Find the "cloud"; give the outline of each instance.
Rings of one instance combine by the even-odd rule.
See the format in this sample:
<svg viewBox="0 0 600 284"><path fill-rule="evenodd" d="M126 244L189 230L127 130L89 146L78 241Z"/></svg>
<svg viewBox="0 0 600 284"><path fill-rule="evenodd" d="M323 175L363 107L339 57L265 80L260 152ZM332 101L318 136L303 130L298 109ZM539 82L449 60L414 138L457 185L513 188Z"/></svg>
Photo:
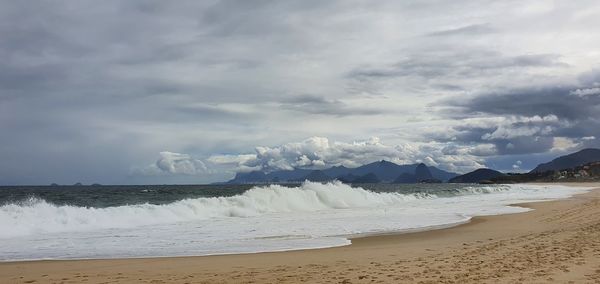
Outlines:
<svg viewBox="0 0 600 284"><path fill-rule="evenodd" d="M133 175L147 175L151 176L162 175L204 175L219 172L226 172L231 176L237 172L290 170L299 168L304 169L322 169L337 166L344 166L352 168L373 162L383 160L391 161L400 164L426 163L428 165L455 172L467 172L485 166L483 160L475 155L478 151L492 151L483 146L478 146L462 148L458 147L451 148L450 144L441 144L437 143L390 145L382 143L379 138L373 137L367 140L348 142L331 141L324 137L312 137L298 142L289 142L275 147L257 146L254 153L214 155L202 160L186 154L167 152L161 152L160 157L156 162L146 167L132 171Z"/></svg>
<svg viewBox="0 0 600 284"><path fill-rule="evenodd" d="M451 117L461 117L466 122L451 127L449 134L437 139L452 139L459 143L493 143L498 151L497 154L506 155L532 153L560 150L565 151L575 149L579 147L595 145L595 141L585 138L594 136L595 129L600 129L600 120L594 115L600 112L600 97L595 96L596 89L585 86L562 86L558 87L534 87L522 89L510 90L498 93L482 93L470 98L454 98L444 100L436 105L444 105L442 112Z"/></svg>
<svg viewBox="0 0 600 284"><path fill-rule="evenodd" d="M435 143L416 145L411 144L393 145L384 144L376 137L366 140L348 143L346 142L332 141L324 137L312 137L299 142L290 142L274 147L257 146L254 154L228 155L215 155L206 160L215 165L234 165L237 171L261 170L265 171L288 170L297 168L312 169L321 169L336 166L357 167L369 163L381 160L386 160L401 164L422 162L450 170L464 172L483 166L483 161L468 151L457 150L453 152L444 151L445 145Z"/></svg>
<svg viewBox="0 0 600 284"><path fill-rule="evenodd" d="M479 156L511 155L529 153L540 153L551 150L553 138L558 130L569 125L569 123L558 119L556 116L551 115L543 117L537 116L530 117L511 115L506 116L486 117L474 117L453 122L457 125L449 127L441 136L439 132L424 134L434 140L452 142L458 145L462 145L460 149L469 149L471 154Z"/></svg>
<svg viewBox="0 0 600 284"><path fill-rule="evenodd" d="M572 151L582 146L582 143L578 143L577 139L574 139L566 137L554 137L553 145L551 150L557 151L560 152ZM579 139L579 141L584 141L586 140Z"/></svg>
<svg viewBox="0 0 600 284"><path fill-rule="evenodd" d="M455 144L451 144L447 146L442 149L442 153L446 155L459 155L463 156L467 155L478 156L492 156L498 154L498 151L496 145L490 143L486 144L465 145Z"/></svg>
<svg viewBox="0 0 600 284"><path fill-rule="evenodd" d="M392 159L398 161L406 158L405 154L400 152L396 147L388 146L381 143L378 138L372 138L368 140L349 143L339 142L330 142L329 139L322 137L312 137L300 142L291 142L275 147L270 147L260 146L256 147L256 151L255 159L247 160L243 165L254 167L259 167L263 170L267 171L280 170L290 170L296 168L322 168L339 165L343 165L349 167L355 167L370 162L383 159Z"/></svg>
<svg viewBox="0 0 600 284"><path fill-rule="evenodd" d="M331 115L338 116L351 116L374 115L379 115L387 112L379 108L380 109L364 107L351 106L341 100L335 99L328 99L322 96L304 95L292 97L281 102L281 108L313 114Z"/></svg>
<svg viewBox="0 0 600 284"><path fill-rule="evenodd" d="M256 159L256 154L240 154L236 155L232 154L226 155L213 155L207 158L206 161L210 166L216 168L220 168L224 171L231 172L246 172L257 171L262 170L262 166L258 165L254 162Z"/></svg>
<svg viewBox="0 0 600 284"><path fill-rule="evenodd" d="M470 50L466 51L458 50L451 50L443 52L438 51L429 53L423 52L409 56L392 64L378 67L363 67L357 68L348 73L348 77L360 80L381 78L400 77L412 77L416 76L426 78L441 78L475 76L498 74L511 71L511 69L537 68L556 67L566 67L567 65L559 60L561 56L554 54L528 54L512 56L506 55L490 50Z"/></svg>
<svg viewBox="0 0 600 284"><path fill-rule="evenodd" d="M482 35L496 32L497 30L492 27L489 23L485 24L475 24L463 26L456 28L447 29L434 32L428 34L428 36L438 37L439 36L447 36L464 35L471 36Z"/></svg>
<svg viewBox="0 0 600 284"><path fill-rule="evenodd" d="M518 160L515 162L516 163L512 165L512 168L515 170L519 170L522 165L522 161Z"/></svg>
<svg viewBox="0 0 600 284"><path fill-rule="evenodd" d="M494 94L481 94L472 99L446 100L444 103L462 108L463 114L471 114L484 113L500 115L545 116L554 115L561 119L573 120L590 118L597 112L600 105L600 97L585 97L571 95L575 88L563 87L555 87L535 88L512 90L506 92Z"/></svg>
<svg viewBox="0 0 600 284"><path fill-rule="evenodd" d="M335 158L334 153L314 158L310 152L278 158L272 150L311 136L328 137L329 147L337 150L336 141L351 141L366 137L382 137L380 143L395 151L388 155L373 154L411 162L419 160L460 170L501 157L506 169L517 159L511 156L528 151L557 151L567 139L579 147L599 146L599 139L582 139L598 135L598 95L593 94L600 85L599 52L597 2L588 0L526 5L518 1L378 1L369 3L349 1L179 1L123 1L85 1L61 2L4 1L0 2L0 134L0 157L0 184L99 183L208 182L222 180L233 171L294 166L318 167L342 161L352 165L351 158ZM166 149L191 157L180 162L171 161L162 169L152 163L153 175L131 177L131 165L148 165L156 154ZM255 151L257 144L269 147L262 159L240 156L229 163L208 161L219 153L261 156ZM536 117L556 116L559 121L521 122ZM370 160L357 154L355 165ZM201 166L192 160L202 161L210 171L204 173ZM442 106L432 104L449 98L453 100ZM530 168L532 160L519 157ZM61 168L51 166L59 159Z"/></svg>
<svg viewBox="0 0 600 284"><path fill-rule="evenodd" d="M600 86L600 68L595 68L593 69L583 73L578 76L578 79L581 84L585 86L596 87Z"/></svg>
<svg viewBox="0 0 600 284"><path fill-rule="evenodd" d="M491 141L496 140L509 140L515 138L526 136L551 136L555 128L562 124L554 114L542 117L538 116L528 117L510 117L504 120L503 123L497 125L493 130L486 133L481 136L482 139Z"/></svg>
<svg viewBox="0 0 600 284"><path fill-rule="evenodd" d="M600 95L600 88L596 87L592 87L594 88L581 89L577 89L570 92L571 95L573 95L581 97L591 96L596 95Z"/></svg>
<svg viewBox="0 0 600 284"><path fill-rule="evenodd" d="M176 153L167 151L159 152L159 159L154 163L146 167L139 169L134 169L133 174L149 175L199 175L207 173L207 167L201 160L192 158L190 155L186 154Z"/></svg>

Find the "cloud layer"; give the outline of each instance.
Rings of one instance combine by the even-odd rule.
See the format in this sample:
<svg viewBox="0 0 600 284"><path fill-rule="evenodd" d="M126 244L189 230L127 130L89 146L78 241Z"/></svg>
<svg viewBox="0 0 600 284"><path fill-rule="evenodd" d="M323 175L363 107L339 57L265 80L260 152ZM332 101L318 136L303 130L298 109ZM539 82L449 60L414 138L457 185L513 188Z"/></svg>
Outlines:
<svg viewBox="0 0 600 284"><path fill-rule="evenodd" d="M507 170L521 160L520 170L566 151L598 145L598 127L600 40L600 5L595 1L513 1L283 1L81 1L64 3L41 1L3 1L0 5L0 145L0 184L99 183L203 183L227 179L236 170L312 167L337 164L355 165L384 157L401 162L421 160L460 171L484 164ZM366 137L380 137L378 142L360 141Z"/></svg>
<svg viewBox="0 0 600 284"><path fill-rule="evenodd" d="M187 155L168 152L162 152L161 157L156 163L145 169L144 174L162 174L166 173L181 174L195 174L202 175L208 173L204 165L213 170L235 172L259 171L270 172L280 170L290 170L298 168L307 169L322 169L337 166L343 166L352 168L376 161L385 160L401 164L425 163L432 166L436 166L447 170L464 172L483 167L483 160L472 153L476 153L476 149L455 149L449 153L447 145L434 143L420 144L387 145L381 142L379 138L373 137L367 140L350 142L331 141L324 137L312 137L299 142L291 142L272 147L260 146L256 147L254 153L231 155L213 155L202 161L194 159ZM198 164L202 166L202 171L198 171Z"/></svg>
<svg viewBox="0 0 600 284"><path fill-rule="evenodd" d="M195 175L206 174L208 169L202 160L192 158L190 155L165 151L159 153L160 158L154 163L144 168L134 170L134 174L151 175L163 175L167 174L180 175Z"/></svg>

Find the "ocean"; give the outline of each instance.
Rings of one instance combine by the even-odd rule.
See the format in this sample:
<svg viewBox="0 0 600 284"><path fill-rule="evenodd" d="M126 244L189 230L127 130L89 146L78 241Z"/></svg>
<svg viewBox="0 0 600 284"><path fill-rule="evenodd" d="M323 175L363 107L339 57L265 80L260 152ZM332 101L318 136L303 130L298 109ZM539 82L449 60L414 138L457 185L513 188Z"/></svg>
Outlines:
<svg viewBox="0 0 600 284"><path fill-rule="evenodd" d="M559 199L585 192L585 188L576 188L554 185L397 184L372 184L350 185L335 182L326 184L307 182L297 185L191 185L115 186L0 186L0 261L51 259L83 259L181 256L263 252L342 246L350 244L349 237L359 235L421 230L460 224L475 216L524 212L530 209L508 205L515 203Z"/></svg>

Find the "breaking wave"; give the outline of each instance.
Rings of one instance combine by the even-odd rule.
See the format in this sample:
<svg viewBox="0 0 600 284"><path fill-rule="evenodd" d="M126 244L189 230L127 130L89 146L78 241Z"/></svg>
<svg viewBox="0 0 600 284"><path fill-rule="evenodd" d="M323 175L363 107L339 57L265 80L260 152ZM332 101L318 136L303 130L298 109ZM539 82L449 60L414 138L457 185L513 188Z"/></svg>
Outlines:
<svg viewBox="0 0 600 284"><path fill-rule="evenodd" d="M436 195L423 193L406 194L390 192L375 192L337 182L325 184L306 182L299 187L292 188L278 185L255 187L239 195L228 197L218 197L187 199L163 205L141 204L102 208L55 205L42 199L34 198L19 202L0 206L0 239L34 234L116 228L127 228L158 224L182 222L214 218L237 217L247 217L280 212L305 212L336 209L394 206L414 200L436 198ZM510 189L509 187L465 187L458 194L481 194Z"/></svg>

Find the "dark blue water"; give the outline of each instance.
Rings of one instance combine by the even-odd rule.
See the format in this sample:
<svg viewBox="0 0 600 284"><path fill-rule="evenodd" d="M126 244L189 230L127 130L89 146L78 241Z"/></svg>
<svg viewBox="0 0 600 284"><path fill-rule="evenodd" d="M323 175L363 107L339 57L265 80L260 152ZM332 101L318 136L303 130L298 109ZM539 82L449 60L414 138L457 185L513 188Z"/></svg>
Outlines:
<svg viewBox="0 0 600 284"><path fill-rule="evenodd" d="M262 185L102 185L100 186L0 186L0 204L19 203L35 198L57 205L66 205L101 208L126 205L143 204L168 204L179 200L206 197L232 196L241 194L253 187ZM426 193L442 196L456 195L460 193L459 189L464 188L466 185L452 184L361 184L355 185L376 192ZM300 184L291 184L285 186L296 187ZM476 188L480 185L471 185Z"/></svg>

